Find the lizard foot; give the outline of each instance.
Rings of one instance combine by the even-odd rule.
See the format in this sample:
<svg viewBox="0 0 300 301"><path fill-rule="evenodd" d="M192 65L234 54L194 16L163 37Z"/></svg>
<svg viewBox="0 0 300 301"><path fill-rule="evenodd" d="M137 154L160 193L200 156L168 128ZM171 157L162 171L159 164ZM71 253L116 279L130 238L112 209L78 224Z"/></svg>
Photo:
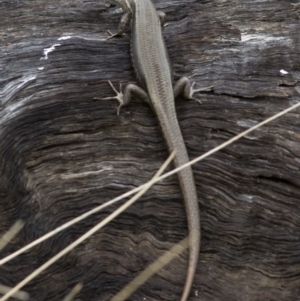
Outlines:
<svg viewBox="0 0 300 301"><path fill-rule="evenodd" d="M117 109L117 116L119 116L120 110L121 108L124 104L124 94L122 92L122 85L120 82L120 92L118 92L110 81L108 81L110 85L114 91L117 95L116 96L103 98L96 97L93 99L100 100L105 100L116 99L119 103L119 105Z"/></svg>
<svg viewBox="0 0 300 301"><path fill-rule="evenodd" d="M189 94L189 99L195 100L196 101L201 104L202 104L201 100L197 99L198 98L193 97L193 94L199 92L209 91L214 87L213 85L211 86L206 87L202 88L196 89L193 88L195 84L195 82L193 82L190 89Z"/></svg>
<svg viewBox="0 0 300 301"><path fill-rule="evenodd" d="M119 37L125 34L118 32L114 34L110 31L108 29L107 31L110 36L105 40L109 40L115 37Z"/></svg>

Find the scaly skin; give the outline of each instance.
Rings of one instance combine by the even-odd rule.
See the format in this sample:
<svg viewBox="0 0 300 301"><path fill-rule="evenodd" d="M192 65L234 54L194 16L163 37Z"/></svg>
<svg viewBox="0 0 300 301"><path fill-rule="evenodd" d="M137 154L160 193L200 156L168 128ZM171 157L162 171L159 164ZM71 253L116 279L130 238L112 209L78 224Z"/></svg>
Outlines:
<svg viewBox="0 0 300 301"><path fill-rule="evenodd" d="M177 152L174 159L176 168L186 163L190 160L189 159L184 141L179 126L175 109L174 101L174 97L183 91L185 98L191 99L194 92L205 90L207 89L194 90L186 78L181 79L173 90L171 69L167 52L163 38L161 27L164 17L156 11L150 0L117 0L121 5L125 13L122 18L119 27L118 32L112 36L122 35L127 21L131 19L132 32L131 47L131 52L133 64L139 82L143 88L142 89L134 85L128 85L123 93L119 93L113 88L118 95L115 97L110 97L105 99L116 98L120 102L120 106L128 104L133 93L150 104L157 116L170 153L174 150ZM200 216L196 189L193 175L191 167L187 167L178 173L178 177L184 198L187 215L189 234L189 265L185 285L181 299L181 301L186 301L190 292L196 270L200 249Z"/></svg>

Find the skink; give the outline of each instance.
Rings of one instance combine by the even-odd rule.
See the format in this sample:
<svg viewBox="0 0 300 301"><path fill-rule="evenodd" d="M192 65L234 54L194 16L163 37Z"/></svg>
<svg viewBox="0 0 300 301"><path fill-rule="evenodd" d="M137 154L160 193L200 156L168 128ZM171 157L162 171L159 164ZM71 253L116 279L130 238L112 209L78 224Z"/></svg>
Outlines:
<svg viewBox="0 0 300 301"><path fill-rule="evenodd" d="M100 98L103 99L117 99L120 105L118 109L118 115L120 107L129 103L133 95L145 101L151 106L158 118L162 131L170 152L175 150L176 154L174 159L176 167L187 163L189 159L184 141L181 133L176 114L174 101L175 97L182 93L185 98L192 99L195 92L209 90L211 87L195 90L186 77L180 79L173 88L172 81L172 74L168 55L162 34L162 28L165 17L163 13L157 12L150 0L115 0L122 6L124 13L121 19L117 33L110 37L118 36L123 34L127 21L131 19L131 26L132 30L131 41L131 55L134 69L139 83L142 87L130 84L125 87L124 94L120 91L116 90L110 82L110 84L117 95L113 97ZM187 167L178 173L178 177L185 202L188 223L189 235L189 262L187 275L181 301L186 301L190 292L196 270L200 249L200 215L197 194L193 175L191 167Z"/></svg>

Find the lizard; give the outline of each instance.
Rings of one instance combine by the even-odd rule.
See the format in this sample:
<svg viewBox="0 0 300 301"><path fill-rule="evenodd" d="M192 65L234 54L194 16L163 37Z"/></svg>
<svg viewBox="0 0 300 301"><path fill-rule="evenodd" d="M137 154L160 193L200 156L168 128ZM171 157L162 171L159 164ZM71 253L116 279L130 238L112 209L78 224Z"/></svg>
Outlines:
<svg viewBox="0 0 300 301"><path fill-rule="evenodd" d="M131 54L132 62L138 82L142 87L132 84L128 84L122 93L122 86L120 83L120 92L108 81L117 96L101 98L96 97L96 99L116 99L119 103L117 114L119 115L120 109L123 105L128 105L132 97L135 96L149 104L152 108L158 118L167 145L170 152L175 151L175 155L174 159L175 167L181 166L189 161L187 151L178 122L174 103L177 96L181 94L187 99L194 99L193 94L197 92L210 90L211 87L199 89L193 89L195 82L191 83L187 77L180 78L173 88L172 82L173 80L170 63L162 32L165 20L165 14L156 10L151 0L114 0L121 5L124 13L120 21L118 29L116 33L111 35L108 39L123 35L127 22L131 19ZM189 261L187 274L185 284L182 295L181 301L187 301L193 282L199 257L201 236L200 231L200 214L196 188L192 170L190 166L178 172L179 181L184 199L187 216L189 236Z"/></svg>

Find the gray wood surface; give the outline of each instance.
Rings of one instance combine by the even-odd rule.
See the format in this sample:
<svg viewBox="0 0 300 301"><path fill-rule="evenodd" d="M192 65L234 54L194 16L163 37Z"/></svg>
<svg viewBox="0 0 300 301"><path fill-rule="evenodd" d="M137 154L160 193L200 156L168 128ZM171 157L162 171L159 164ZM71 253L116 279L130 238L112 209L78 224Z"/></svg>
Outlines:
<svg viewBox="0 0 300 301"><path fill-rule="evenodd" d="M111 80L113 84L135 82L129 52L130 32L129 27L124 37L107 41L107 30L116 31L122 11L110 1L57 0L41 1L0 0L0 233L6 232L17 219L25 220L25 228L0 254L2 258L74 217L130 189L146 182L169 156L157 120L149 107L137 99L121 111L120 117L116 116L117 103L111 100L94 102L93 97L114 96L106 80ZM201 210L202 242L200 259L190 300L213 301L255 300L297 301L300 295L300 140L300 114L298 109L260 129L193 167ZM174 72L174 80L184 75L197 82L197 87L215 85L212 92L197 94L203 104L177 99L178 117L191 159L200 155L253 125L299 101L300 53L299 1L196 0L180 1L155 0L155 6L166 13L168 24L164 32ZM148 265L187 235L185 211L177 180L174 176L153 187L139 202L24 288L31 296L30 301L61 300L77 282L82 282L84 286L76 301L108 300ZM13 286L55 254L97 223L116 207L114 206L65 231L0 268L0 284ZM186 253L162 270L135 293L129 300L179 300L185 279L188 258Z"/></svg>

